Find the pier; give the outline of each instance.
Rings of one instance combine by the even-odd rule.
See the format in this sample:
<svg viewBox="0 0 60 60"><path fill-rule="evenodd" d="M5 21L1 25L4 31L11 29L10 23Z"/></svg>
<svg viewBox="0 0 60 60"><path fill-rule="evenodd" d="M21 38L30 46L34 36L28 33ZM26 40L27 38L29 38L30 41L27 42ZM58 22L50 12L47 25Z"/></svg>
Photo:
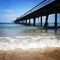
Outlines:
<svg viewBox="0 0 60 60"><path fill-rule="evenodd" d="M60 0L45 0L43 1L36 6L32 8L32 9L28 11L24 14L19 17L13 22L18 23L26 24L27 26L27 20L29 25L31 24L30 21L31 23L31 19L33 19L33 26L37 25L36 24L36 19L37 17L40 22L40 26L42 26L42 20L43 22L42 17L45 16L46 16L44 27L47 27L49 23L48 22L49 15L54 14L55 14L55 18L54 22L55 20L54 24L55 26L53 27L57 28L57 14L60 13Z"/></svg>

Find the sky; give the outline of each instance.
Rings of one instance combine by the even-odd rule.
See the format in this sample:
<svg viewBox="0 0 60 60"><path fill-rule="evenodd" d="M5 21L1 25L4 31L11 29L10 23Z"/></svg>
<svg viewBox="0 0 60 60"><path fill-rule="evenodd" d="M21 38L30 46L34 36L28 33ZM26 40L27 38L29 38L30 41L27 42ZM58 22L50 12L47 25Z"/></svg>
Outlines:
<svg viewBox="0 0 60 60"><path fill-rule="evenodd" d="M15 19L23 14L38 4L42 1L44 0L0 0L0 22L11 22L15 20Z"/></svg>

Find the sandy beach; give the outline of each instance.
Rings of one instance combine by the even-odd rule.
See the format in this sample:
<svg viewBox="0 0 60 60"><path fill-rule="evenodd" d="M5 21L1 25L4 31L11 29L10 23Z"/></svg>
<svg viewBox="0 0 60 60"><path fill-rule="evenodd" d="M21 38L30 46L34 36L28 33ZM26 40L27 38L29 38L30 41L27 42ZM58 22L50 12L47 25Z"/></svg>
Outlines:
<svg viewBox="0 0 60 60"><path fill-rule="evenodd" d="M60 60L60 32L59 34L60 30L59 28L56 35L56 33L54 33L54 30L47 30L47 33L46 31L39 28L33 27L31 27L27 26L29 27L23 26L21 26L17 25L19 26L12 24L14 25L8 25L10 24L4 25L6 24L2 25L4 24L0 25L1 26L0 29L0 60ZM19 35L22 34L24 35ZM25 35L27 36L22 36Z"/></svg>
<svg viewBox="0 0 60 60"><path fill-rule="evenodd" d="M0 50L0 60L60 60L60 48L56 48L52 47L53 48L43 48L39 49L41 48L34 49L32 48L27 50L17 49L13 50L3 51Z"/></svg>

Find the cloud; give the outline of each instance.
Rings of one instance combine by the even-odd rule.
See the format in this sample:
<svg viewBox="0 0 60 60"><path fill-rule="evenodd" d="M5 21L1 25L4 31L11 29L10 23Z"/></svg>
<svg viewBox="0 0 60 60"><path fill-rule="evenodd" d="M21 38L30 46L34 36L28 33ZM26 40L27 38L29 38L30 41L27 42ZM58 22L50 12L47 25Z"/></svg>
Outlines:
<svg viewBox="0 0 60 60"><path fill-rule="evenodd" d="M16 12L13 10L0 10L0 12Z"/></svg>
<svg viewBox="0 0 60 60"><path fill-rule="evenodd" d="M0 22L9 22L13 21L18 17L23 14L22 13L22 11L21 13L18 9L18 11L14 10L0 10Z"/></svg>
<svg viewBox="0 0 60 60"><path fill-rule="evenodd" d="M20 15L18 14L2 14L4 15L0 15L0 22L12 22Z"/></svg>

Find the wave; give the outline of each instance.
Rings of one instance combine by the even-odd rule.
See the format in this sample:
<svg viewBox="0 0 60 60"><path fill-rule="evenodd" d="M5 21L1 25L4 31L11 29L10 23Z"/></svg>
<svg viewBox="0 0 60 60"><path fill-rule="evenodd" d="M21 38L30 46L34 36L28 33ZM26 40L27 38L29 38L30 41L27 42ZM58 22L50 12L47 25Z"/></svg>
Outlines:
<svg viewBox="0 0 60 60"><path fill-rule="evenodd" d="M58 37L53 35L51 36L21 36L7 37L0 37L0 50L7 50L19 48L24 49L37 48L51 47L60 47L60 37L59 39L55 38Z"/></svg>

